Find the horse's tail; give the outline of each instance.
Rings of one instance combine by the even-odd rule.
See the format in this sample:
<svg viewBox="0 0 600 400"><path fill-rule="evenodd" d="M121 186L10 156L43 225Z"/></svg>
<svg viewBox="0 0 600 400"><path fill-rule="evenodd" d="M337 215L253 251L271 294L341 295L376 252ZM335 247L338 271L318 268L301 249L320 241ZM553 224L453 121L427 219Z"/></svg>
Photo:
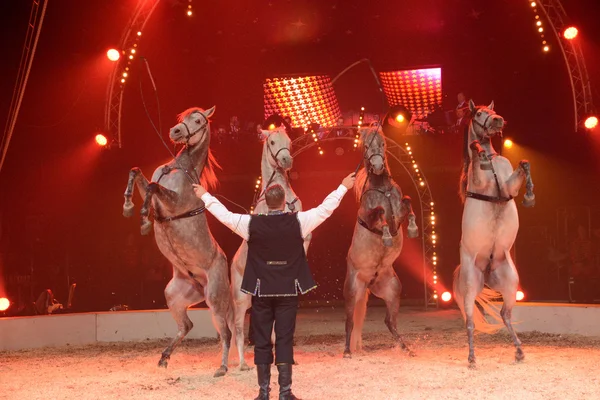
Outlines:
<svg viewBox="0 0 600 400"><path fill-rule="evenodd" d="M500 297L500 293L486 286L485 286L481 292L476 296L473 311L473 321L475 325L475 329L480 332L491 334L496 332L503 328L503 322L500 313L500 309L496 302ZM459 265L454 272L453 287L454 297L464 319L466 322L464 295L462 291L464 284L461 288L460 277L460 270L461 266Z"/></svg>
<svg viewBox="0 0 600 400"><path fill-rule="evenodd" d="M357 301L355 305L354 313L353 317L354 325L352 332L350 346L352 351L360 351L362 344L362 332L366 315L368 298L369 298L369 290L367 290L362 298Z"/></svg>

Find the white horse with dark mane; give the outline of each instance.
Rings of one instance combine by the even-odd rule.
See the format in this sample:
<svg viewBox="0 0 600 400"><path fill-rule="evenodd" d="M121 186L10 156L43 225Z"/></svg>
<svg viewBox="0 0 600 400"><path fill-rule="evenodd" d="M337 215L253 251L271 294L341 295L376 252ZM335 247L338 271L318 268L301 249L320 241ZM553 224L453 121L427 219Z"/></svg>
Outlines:
<svg viewBox="0 0 600 400"><path fill-rule="evenodd" d="M286 212L293 212L302 211L302 203L291 187L288 175L288 171L292 168L293 160L291 153L291 141L284 127L282 126L273 130L263 130L261 135L263 140L263 147L261 164L262 188L261 192L255 200L254 214L267 213L268 208L264 200L264 193L267 187L278 184L285 190ZM235 311L236 344L240 355L240 369L245 370L249 369L244 358L244 324L245 312L251 305L251 295L241 292L241 286L246 264L248 248L247 242L243 241L233 258L231 266L231 288ZM307 251L311 236L310 234L304 242L305 253Z"/></svg>
<svg viewBox="0 0 600 400"><path fill-rule="evenodd" d="M488 107L482 106L476 107L471 100L469 104L472 117L468 132L468 149L469 159L465 166L461 180L461 196L464 202L460 251L460 264L454 274L454 293L456 301L465 319L469 346L469 367L474 368L476 364L473 338L475 329L485 332L492 332L501 328L500 321L504 323L513 340L516 350L516 361L524 360L521 344L512 326L511 313L516 301L519 279L517 271L510 254L517 235L519 223L515 199L524 181L527 184L523 205L531 208L535 202L529 162L525 160L520 161L518 168L514 171L508 159L497 154L492 146L490 139L501 132L505 124L504 119L493 110L494 106L493 101ZM502 297L504 303L500 312L491 301L498 297L498 292ZM497 323L487 321L481 310L474 305L476 300L489 316L495 318Z"/></svg>
<svg viewBox="0 0 600 400"><path fill-rule="evenodd" d="M397 330L397 317L400 305L401 283L392 265L400 255L403 244L402 224L408 220L408 238L414 238L419 234L411 204L410 197L402 195L402 191L392 178L386 156L386 142L380 129L361 129L360 144L363 148L364 166L358 173L354 187L356 196L360 206L351 245L347 257L347 272L344 285L344 292L346 316L346 339L344 357L349 358L352 351L362 349L362 329L366 313L369 292L384 300L387 308L385 323L395 340L399 342L402 348L408 351L407 347Z"/></svg>
<svg viewBox="0 0 600 400"><path fill-rule="evenodd" d="M159 167L155 171L149 183L138 167L130 170L123 209L124 216L129 217L133 214L132 196L135 183L144 201L141 211L142 219L141 234L149 234L153 226L149 218L150 210L154 210L154 221L155 239L160 251L173 265L173 277L164 291L167 304L178 326L178 333L162 354L159 366L166 367L171 354L193 326L186 312L189 306L205 301L211 310L215 326L220 335L222 346L222 365L215 373L215 377L224 375L228 369L228 357L234 321L234 317L229 287L228 271L226 257L211 234L208 225L203 202L194 195L192 184L200 181L206 187L213 187L218 183L214 170L218 165L210 151L210 128L209 119L214 113L215 106L208 110L191 108L178 115L178 124L170 129L170 138L175 143L185 145L173 161Z"/></svg>

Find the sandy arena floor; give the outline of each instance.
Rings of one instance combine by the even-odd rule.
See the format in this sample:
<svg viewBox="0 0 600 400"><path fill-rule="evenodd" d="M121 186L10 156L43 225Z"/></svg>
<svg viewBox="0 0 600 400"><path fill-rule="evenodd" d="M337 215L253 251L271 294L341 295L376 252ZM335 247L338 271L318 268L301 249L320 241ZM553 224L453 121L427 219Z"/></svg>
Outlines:
<svg viewBox="0 0 600 400"><path fill-rule="evenodd" d="M479 367L476 371L467 369L467 344L462 322L457 311L450 310L425 312L413 309L402 309L399 326L418 357L410 358L393 344L383 322L384 308L369 308L363 341L364 351L350 359L342 359L344 320L342 309L307 309L300 312L297 330L296 360L300 364L294 368L294 392L304 400L331 399L528 399L600 399L600 339L530 333L521 335L526 356L525 362L518 364L513 363L514 349L508 337L501 333L494 336L481 335L475 338ZM142 343L114 344L0 353L0 399L253 399L257 392L255 372L239 372L237 356L232 349L230 372L223 378L212 378L213 373L219 364L219 345L215 340L197 341L188 340L173 354L167 371L156 366L166 341L150 341ZM272 381L273 394L278 394L277 373L274 367ZM252 348L245 355L252 361Z"/></svg>

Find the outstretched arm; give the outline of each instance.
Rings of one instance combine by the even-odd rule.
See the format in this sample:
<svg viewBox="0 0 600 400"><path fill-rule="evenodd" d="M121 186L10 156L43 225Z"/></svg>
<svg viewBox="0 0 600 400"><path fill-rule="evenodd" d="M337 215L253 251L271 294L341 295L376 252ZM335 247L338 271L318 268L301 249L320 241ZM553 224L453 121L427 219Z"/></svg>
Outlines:
<svg viewBox="0 0 600 400"><path fill-rule="evenodd" d="M344 179L342 183L335 191L331 192L319 206L304 212L298 212L298 219L300 223L303 239L308 235L328 218L332 215L333 211L338 207L342 199L346 193L354 184L355 179L354 172Z"/></svg>
<svg viewBox="0 0 600 400"><path fill-rule="evenodd" d="M250 215L244 214L238 214L230 212L221 202L199 185L194 185L194 190L196 194L205 204L206 209L218 220L234 232L245 240L249 240L249 231Z"/></svg>

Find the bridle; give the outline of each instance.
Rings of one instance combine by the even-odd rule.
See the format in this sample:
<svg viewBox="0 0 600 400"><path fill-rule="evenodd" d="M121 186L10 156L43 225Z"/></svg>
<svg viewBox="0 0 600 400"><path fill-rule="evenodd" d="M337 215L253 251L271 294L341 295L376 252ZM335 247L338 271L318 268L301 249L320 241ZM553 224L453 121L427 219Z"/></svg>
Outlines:
<svg viewBox="0 0 600 400"><path fill-rule="evenodd" d="M287 179L287 177L284 170L281 166L277 157L282 150L287 150L291 157L291 150L287 147L283 147L279 149L274 153L271 148L269 144L269 139L271 136L270 132L265 139L265 141L268 151L270 155L274 161L276 166L273 171L264 188L255 198L252 205L254 208L261 201L264 194L273 181L276 173L280 171L283 176ZM285 202L292 213L295 209L295 204L298 200L298 196L290 202Z"/></svg>
<svg viewBox="0 0 600 400"><path fill-rule="evenodd" d="M476 125L480 127L485 133L488 137L491 137L495 135L500 135L498 136L502 137L502 131L496 132L490 135L489 130L490 129L487 125L489 119L497 114L495 111L487 109L486 111L488 114L483 123L479 122L476 118L477 116L477 112L481 112L482 108L476 108L476 111L471 119L471 123Z"/></svg>
<svg viewBox="0 0 600 400"><path fill-rule="evenodd" d="M210 127L208 119L201 112L197 112L197 114L201 115L204 120L204 124L203 124L191 133L187 124L183 120L181 123L185 128L187 132L187 135L183 137L186 141L186 147L189 147L189 140L197 133L208 126L209 129L205 130L205 131L202 137L199 142L201 142L206 132L210 130Z"/></svg>
<svg viewBox="0 0 600 400"><path fill-rule="evenodd" d="M370 144L364 146L364 153L363 158L367 165L367 178L365 179L359 200L359 204L362 204L362 200L365 194L371 191L377 192L383 195L387 199L392 215L392 228L390 234L395 237L398 233L398 229L399 225L396 221L396 217L394 213L394 209L392 203L391 198L393 186L385 186L385 190L380 188L372 188L366 189L366 186L369 179L369 176L373 174L373 167L371 163L371 159L376 156L378 156L382 158L384 165L384 172L389 178L390 174L385 164L385 156L380 153L375 153L369 156L367 155L375 137L378 133L374 131L374 134L369 143ZM383 232L375 228L369 227L367 223L359 217L356 218L359 224L368 230L379 235L383 235Z"/></svg>
<svg viewBox="0 0 600 400"><path fill-rule="evenodd" d="M497 196L490 196L478 193L467 191L466 196L474 199L494 203L506 203L514 198L510 195L507 197L502 196L501 188L497 174L494 168L492 160L498 154L494 154L486 155L484 156L488 159L491 171L492 171L498 194ZM499 134L502 138L502 131L489 135L489 129L486 125L491 116L498 115L492 110L488 110L488 115L483 123L483 124L476 120L477 113L475 113L471 119L471 125L475 124L482 128L487 135L488 140L495 134ZM477 112L482 108L476 108Z"/></svg>

